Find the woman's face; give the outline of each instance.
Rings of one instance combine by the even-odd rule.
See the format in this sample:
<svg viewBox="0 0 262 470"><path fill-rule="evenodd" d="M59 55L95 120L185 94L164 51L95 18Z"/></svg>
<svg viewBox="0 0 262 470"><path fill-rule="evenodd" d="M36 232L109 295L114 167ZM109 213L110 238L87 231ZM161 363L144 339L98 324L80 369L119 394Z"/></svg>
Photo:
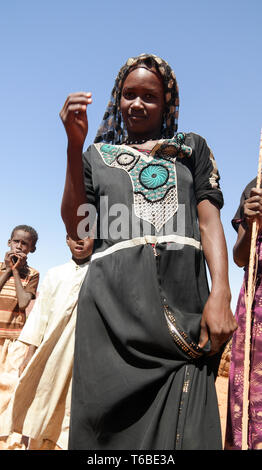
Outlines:
<svg viewBox="0 0 262 470"><path fill-rule="evenodd" d="M127 130L129 139L157 138L160 136L165 105L164 96L164 90L162 80L154 73L144 68L140 67L135 69L129 73L123 84L120 105L121 111Z"/></svg>

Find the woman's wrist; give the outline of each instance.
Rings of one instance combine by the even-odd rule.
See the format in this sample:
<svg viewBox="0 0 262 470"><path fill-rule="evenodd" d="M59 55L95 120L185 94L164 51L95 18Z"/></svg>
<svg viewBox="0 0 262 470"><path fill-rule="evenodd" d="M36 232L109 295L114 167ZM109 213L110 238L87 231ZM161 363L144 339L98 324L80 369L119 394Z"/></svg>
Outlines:
<svg viewBox="0 0 262 470"><path fill-rule="evenodd" d="M232 297L230 288L229 283L223 283L219 282L216 284L212 284L212 289L211 287L210 295L218 297L218 296L224 298L226 301L231 302Z"/></svg>
<svg viewBox="0 0 262 470"><path fill-rule="evenodd" d="M83 148L83 144L81 143L76 143L68 140L67 151L68 157L70 157L72 155L77 156L75 157L81 156L81 160L82 158Z"/></svg>

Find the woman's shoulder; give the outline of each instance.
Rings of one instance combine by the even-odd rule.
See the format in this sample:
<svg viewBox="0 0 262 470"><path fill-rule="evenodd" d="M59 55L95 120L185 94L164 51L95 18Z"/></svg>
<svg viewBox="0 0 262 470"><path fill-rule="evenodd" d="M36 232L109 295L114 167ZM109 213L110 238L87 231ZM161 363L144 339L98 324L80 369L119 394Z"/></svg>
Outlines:
<svg viewBox="0 0 262 470"><path fill-rule="evenodd" d="M189 132L184 132L185 136L188 137L194 138L197 139L203 139L203 137L195 132L191 131Z"/></svg>
<svg viewBox="0 0 262 470"><path fill-rule="evenodd" d="M89 145L83 153L82 157L84 165L88 164L89 162L89 165L94 157L94 156L97 152L97 144L92 143L92 144Z"/></svg>
<svg viewBox="0 0 262 470"><path fill-rule="evenodd" d="M193 148L197 148L202 146L203 145L207 145L206 139L202 136L194 132L186 132L180 131L175 134L172 140L182 142L187 145L191 146Z"/></svg>
<svg viewBox="0 0 262 470"><path fill-rule="evenodd" d="M206 138L192 131L190 132L188 132L184 133L185 137L185 139L190 140L196 143L206 143Z"/></svg>
<svg viewBox="0 0 262 470"><path fill-rule="evenodd" d="M184 137L184 144L192 149L192 155L197 156L197 155L201 156L205 151L208 155L213 152L212 151L209 144L207 142L206 138L194 132L184 132L186 133L181 133Z"/></svg>
<svg viewBox="0 0 262 470"><path fill-rule="evenodd" d="M89 145L83 153L83 156L87 158L91 157L94 154L96 154L100 152L101 148L103 148L103 150L110 149L119 149L119 145L117 145L109 144L104 142L100 142L98 143L93 143Z"/></svg>
<svg viewBox="0 0 262 470"><path fill-rule="evenodd" d="M87 156L94 150L95 146L95 144L91 143L93 144L89 144L83 153L83 156Z"/></svg>

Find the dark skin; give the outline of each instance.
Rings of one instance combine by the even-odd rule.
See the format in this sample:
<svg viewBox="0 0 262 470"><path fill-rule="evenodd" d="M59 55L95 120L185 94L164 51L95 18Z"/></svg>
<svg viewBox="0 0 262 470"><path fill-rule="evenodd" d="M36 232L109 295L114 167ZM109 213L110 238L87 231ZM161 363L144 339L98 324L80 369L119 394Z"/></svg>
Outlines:
<svg viewBox="0 0 262 470"><path fill-rule="evenodd" d="M122 116L126 124L129 140L144 139L154 139L159 138L162 121L162 116L165 108L163 84L157 75L144 68L137 68L129 73L124 83L120 103Z"/></svg>
<svg viewBox="0 0 262 470"><path fill-rule="evenodd" d="M83 147L88 130L88 123L86 111L88 106L92 103L92 93L78 92L69 95L60 113L60 116L65 128L68 137L67 156L67 164L66 177L63 197L62 201L61 214L65 224L67 232L72 239L76 240L79 238L77 232L77 225L81 219L77 215L77 210L80 205L87 202L84 188L82 158Z"/></svg>
<svg viewBox="0 0 262 470"><path fill-rule="evenodd" d="M203 200L197 206L202 245L204 253L208 266L212 283L211 291L203 311L201 322L201 329L199 343L199 347L204 347L210 337L211 345L211 354L217 353L237 328L237 323L232 312L230 307L231 297L228 275L228 259L226 243L223 229L220 218L220 210L208 200Z"/></svg>
<svg viewBox="0 0 262 470"><path fill-rule="evenodd" d="M67 235L66 238L66 242L72 254L72 258L78 266L84 264L90 260L91 255L93 248L93 239L87 237L81 240L74 240ZM20 376L30 361L38 347L34 345L30 345L24 359L19 368L19 376Z"/></svg>
<svg viewBox="0 0 262 470"><path fill-rule="evenodd" d="M244 203L243 211L244 211L245 224L240 224L238 231L238 237L235 245L233 249L233 255L235 263L240 267L247 266L249 262L250 248L253 222L257 222L260 230L261 230L262 226L262 188L251 188L250 196Z"/></svg>
<svg viewBox="0 0 262 470"><path fill-rule="evenodd" d="M237 324L230 308L231 296L228 277L228 260L226 244L219 210L208 199L199 203L197 208L203 249L210 273L212 282L212 286L210 294L203 311L201 323L201 331L198 345L203 348L210 338L211 344L211 354L219 352L220 348L232 335L237 328ZM130 140L143 139L152 139L141 146L150 150L155 146L154 139L161 134L161 127L164 109L164 97L162 81L157 75L144 68L139 67L130 72L123 85L120 107ZM77 225L81 219L76 215L79 205L87 202L83 180L82 155L83 147L88 129L88 125L86 113L87 106L92 102L91 93L77 93L69 96L66 101L60 114L68 137L67 160L67 171L61 213L68 232L73 237L77 238Z"/></svg>
<svg viewBox="0 0 262 470"><path fill-rule="evenodd" d="M34 252L35 250L32 239L30 233L22 230L16 230L13 235L12 239L8 240L8 245L11 249L5 255L4 263L5 261L6 270L0 277L0 292L9 277L13 275L15 283L18 305L21 310L25 310L32 298L32 294L25 291L22 285L21 280L21 273L23 269L26 265L27 260L27 256L30 252Z"/></svg>

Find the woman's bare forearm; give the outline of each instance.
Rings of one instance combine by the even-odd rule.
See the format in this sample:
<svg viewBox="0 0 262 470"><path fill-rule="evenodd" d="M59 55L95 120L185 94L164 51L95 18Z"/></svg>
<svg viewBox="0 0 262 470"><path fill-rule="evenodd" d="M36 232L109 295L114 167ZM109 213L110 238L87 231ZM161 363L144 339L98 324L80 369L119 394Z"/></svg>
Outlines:
<svg viewBox="0 0 262 470"><path fill-rule="evenodd" d="M68 235L75 240L79 238L77 234L77 226L81 219L77 214L79 206L86 202L82 158L83 147L88 130L88 125L86 109L88 105L92 103L92 97L91 93L80 92L70 94L66 100L60 114L61 119L63 123L68 137L67 158L67 164L65 184L61 207L61 215L65 225Z"/></svg>
<svg viewBox="0 0 262 470"><path fill-rule="evenodd" d="M65 184L61 208L61 215L65 225L68 235L73 239L78 239L77 230L77 226L81 219L77 214L78 209L81 204L86 203L86 196L84 184L82 156L82 148L73 148L68 144L67 155L67 164Z"/></svg>
<svg viewBox="0 0 262 470"><path fill-rule="evenodd" d="M219 210L208 201L203 201L200 204L199 213L199 217L201 237L201 242L210 273L212 284L212 290L227 292L229 297L231 297L230 290L228 272L228 255L224 231L220 219Z"/></svg>
<svg viewBox="0 0 262 470"><path fill-rule="evenodd" d="M237 327L237 324L230 307L231 295L228 272L228 256L223 227L220 218L219 210L211 203L207 199L199 203L198 208L199 221L201 236L201 240L205 257L209 268L212 284L210 294L203 310L201 322L201 330L199 344L201 348L207 344L208 338L211 340L211 353L217 353L221 347L231 336Z"/></svg>

